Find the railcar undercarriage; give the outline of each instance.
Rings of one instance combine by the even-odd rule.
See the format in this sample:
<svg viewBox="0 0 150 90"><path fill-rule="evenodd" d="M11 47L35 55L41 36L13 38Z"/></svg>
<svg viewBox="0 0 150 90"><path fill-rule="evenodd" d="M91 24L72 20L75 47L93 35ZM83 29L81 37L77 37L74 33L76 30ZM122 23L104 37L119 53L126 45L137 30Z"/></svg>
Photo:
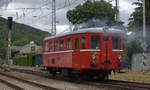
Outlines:
<svg viewBox="0 0 150 90"><path fill-rule="evenodd" d="M47 69L51 75L52 74L54 76L58 75L57 74L61 75L60 74L64 76L66 76L72 78L76 77L86 80L92 80L96 79L103 80L107 80L109 78L109 74L110 75L112 70L108 70L104 69L102 70L98 70L86 69L76 70L69 68L65 68L61 69L63 68L48 67Z"/></svg>

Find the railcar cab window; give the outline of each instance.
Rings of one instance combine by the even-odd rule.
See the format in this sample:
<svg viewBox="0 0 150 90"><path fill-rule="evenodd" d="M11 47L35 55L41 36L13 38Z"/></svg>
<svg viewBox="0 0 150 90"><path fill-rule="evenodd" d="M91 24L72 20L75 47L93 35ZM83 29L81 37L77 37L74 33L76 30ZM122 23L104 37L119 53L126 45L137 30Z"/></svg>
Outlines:
<svg viewBox="0 0 150 90"><path fill-rule="evenodd" d="M52 52L53 50L53 45L52 41L49 42L50 48L49 47L50 50L48 51Z"/></svg>
<svg viewBox="0 0 150 90"><path fill-rule="evenodd" d="M113 36L112 39L112 49L119 49L120 51L121 47L121 38L118 36Z"/></svg>
<svg viewBox="0 0 150 90"><path fill-rule="evenodd" d="M48 42L45 42L45 52L48 52Z"/></svg>
<svg viewBox="0 0 150 90"><path fill-rule="evenodd" d="M58 51L58 47L57 44L58 46L58 41L56 40L55 39L54 47L54 51Z"/></svg>
<svg viewBox="0 0 150 90"><path fill-rule="evenodd" d="M60 51L63 51L64 49L64 40L60 40Z"/></svg>
<svg viewBox="0 0 150 90"><path fill-rule="evenodd" d="M86 38L85 37L81 37L81 49L86 49Z"/></svg>
<svg viewBox="0 0 150 90"><path fill-rule="evenodd" d="M79 49L79 38L75 38L75 49Z"/></svg>
<svg viewBox="0 0 150 90"><path fill-rule="evenodd" d="M100 49L100 36L91 36L91 49Z"/></svg>
<svg viewBox="0 0 150 90"><path fill-rule="evenodd" d="M66 48L67 50L71 50L72 49L71 46L71 40L72 39L68 38L66 40Z"/></svg>

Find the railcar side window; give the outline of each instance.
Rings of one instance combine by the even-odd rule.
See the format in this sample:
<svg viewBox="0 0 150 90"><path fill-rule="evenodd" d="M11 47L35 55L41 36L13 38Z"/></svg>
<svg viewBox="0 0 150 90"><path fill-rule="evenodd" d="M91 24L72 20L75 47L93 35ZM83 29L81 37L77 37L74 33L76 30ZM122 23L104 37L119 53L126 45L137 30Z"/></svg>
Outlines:
<svg viewBox="0 0 150 90"><path fill-rule="evenodd" d="M100 36L91 36L91 49L100 49Z"/></svg>
<svg viewBox="0 0 150 90"><path fill-rule="evenodd" d="M75 38L75 49L79 49L79 38Z"/></svg>
<svg viewBox="0 0 150 90"><path fill-rule="evenodd" d="M85 37L81 37L81 49L86 49L86 38Z"/></svg>
<svg viewBox="0 0 150 90"><path fill-rule="evenodd" d="M72 39L68 38L66 40L66 48L67 50L71 50L71 40Z"/></svg>
<svg viewBox="0 0 150 90"><path fill-rule="evenodd" d="M48 52L48 42L46 42L45 45L45 52Z"/></svg>
<svg viewBox="0 0 150 90"><path fill-rule="evenodd" d="M60 40L60 51L63 51L64 49L64 40Z"/></svg>
<svg viewBox="0 0 150 90"><path fill-rule="evenodd" d="M58 42L59 41L55 40L54 47L54 51L58 51Z"/></svg>
<svg viewBox="0 0 150 90"><path fill-rule="evenodd" d="M112 39L112 49L121 49L121 38L118 36L113 36Z"/></svg>
<svg viewBox="0 0 150 90"><path fill-rule="evenodd" d="M50 46L49 50L50 48L50 52L54 51L53 50L53 44L51 40L49 44Z"/></svg>

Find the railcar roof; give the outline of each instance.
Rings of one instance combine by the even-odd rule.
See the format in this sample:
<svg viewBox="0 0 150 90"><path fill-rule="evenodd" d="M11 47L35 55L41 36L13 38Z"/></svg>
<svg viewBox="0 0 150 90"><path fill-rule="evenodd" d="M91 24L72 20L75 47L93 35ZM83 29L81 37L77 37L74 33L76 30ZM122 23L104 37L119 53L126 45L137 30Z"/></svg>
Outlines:
<svg viewBox="0 0 150 90"><path fill-rule="evenodd" d="M79 30L66 33L55 35L57 36L50 36L45 38L44 40L52 39L55 38L64 36L73 34L86 33L124 33L124 31L119 29L110 28L106 29L102 28L88 28L84 29L79 29Z"/></svg>

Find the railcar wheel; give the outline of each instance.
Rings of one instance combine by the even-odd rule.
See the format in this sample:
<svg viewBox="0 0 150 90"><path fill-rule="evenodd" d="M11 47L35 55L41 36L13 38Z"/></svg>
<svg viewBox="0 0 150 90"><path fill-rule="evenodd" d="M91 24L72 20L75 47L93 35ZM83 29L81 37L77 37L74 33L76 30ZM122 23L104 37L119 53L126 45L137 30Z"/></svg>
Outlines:
<svg viewBox="0 0 150 90"><path fill-rule="evenodd" d="M110 74L106 71L101 71L98 76L99 80L108 80L109 78L108 74L109 75Z"/></svg>
<svg viewBox="0 0 150 90"><path fill-rule="evenodd" d="M91 72L87 70L83 70L81 73L80 77L84 80L89 80L87 81L92 80L93 76Z"/></svg>
<svg viewBox="0 0 150 90"><path fill-rule="evenodd" d="M74 77L73 76L72 70L68 69L68 77L70 78Z"/></svg>
<svg viewBox="0 0 150 90"><path fill-rule="evenodd" d="M98 78L98 79L102 81L105 80L105 75L101 73Z"/></svg>
<svg viewBox="0 0 150 90"><path fill-rule="evenodd" d="M53 75L51 76L56 76L56 72L55 68L49 68L49 73Z"/></svg>
<svg viewBox="0 0 150 90"><path fill-rule="evenodd" d="M56 76L56 71L52 71L52 76L56 77L54 76Z"/></svg>

